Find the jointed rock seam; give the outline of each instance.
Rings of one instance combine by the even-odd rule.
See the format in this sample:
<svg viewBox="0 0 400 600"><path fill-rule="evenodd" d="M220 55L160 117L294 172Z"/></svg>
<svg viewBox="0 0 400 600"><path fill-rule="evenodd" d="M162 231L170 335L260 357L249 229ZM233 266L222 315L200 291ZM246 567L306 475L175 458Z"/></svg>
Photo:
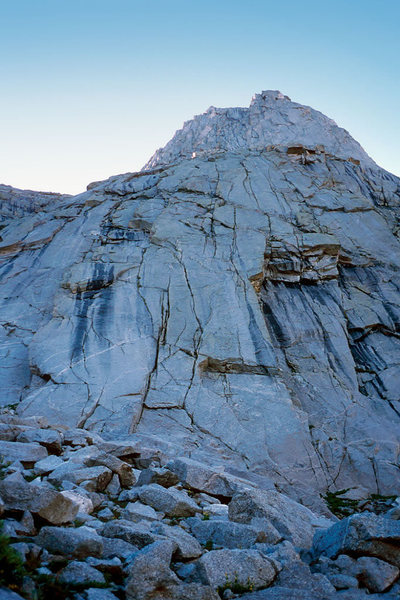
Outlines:
<svg viewBox="0 0 400 600"><path fill-rule="evenodd" d="M122 175L89 185L87 191L75 197L26 192L0 185L0 255L1 317L0 378L5 419L0 432L0 454L22 464L52 461L42 472L32 471L47 487L70 482L72 493L81 488L117 498L121 490L107 490L115 473L127 494L136 488L134 518L124 512L123 522L110 517L100 535L131 541L129 523L137 519L144 528L135 569L142 577L152 560L157 565L158 581L129 578L126 597L150 599L161 584L172 598L213 598L216 588L228 598L234 582L219 581L216 564L235 573L242 564L257 589L281 581L268 590L292 588L281 567L289 560L301 565L298 578L309 581L301 570L319 559L318 578L326 578L328 588L315 588L315 598L362 598L358 584L377 594L389 588L398 575L399 558L375 548L378 543L392 545L397 557L400 532L387 534L364 515L348 517L350 530L333 552L321 533L303 563L288 546L310 550L310 529L331 526L308 511L332 517L323 499L328 492L351 488L354 499L399 495L400 368L399 223L400 179L378 167L350 135L321 113L293 102L279 92L266 91L254 97L249 108L211 109L186 124L163 149L158 150L141 172ZM151 478L132 488L129 463L110 445L121 439L158 453L157 469L179 456L195 461L208 475L192 473L195 485L185 482L187 468L174 464L159 482ZM195 517L199 505L194 502L188 514L175 515L164 508L179 501L179 483L229 505L229 516L204 522ZM63 451L57 436L76 429L92 432L104 457L82 453L77 461ZM185 567L171 571L169 562L177 560L176 539L171 543L170 520L178 515L201 545L197 555L179 556ZM38 534L39 546L51 545L53 527L72 520L54 521L52 505L39 497L35 506L7 509L27 512L52 524ZM271 506L279 513L283 502L292 502L298 523L277 524ZM360 530L380 529L372 551L360 542ZM378 517L397 528L398 508L393 498L386 506L393 518ZM44 415L48 423L39 435L29 419ZM210 559L209 539L225 553ZM292 598L268 593L251 591L254 598ZM374 580L373 569L386 573L387 586ZM352 562L334 572L341 555L350 555ZM92 490L80 469L91 473L97 483ZM62 510L69 514L71 499L62 499ZM162 501L162 489L178 488ZM18 476L8 464L5 479ZM386 561L387 568L364 560ZM260 543L274 548L263 554ZM88 555L101 559L102 549Z"/></svg>

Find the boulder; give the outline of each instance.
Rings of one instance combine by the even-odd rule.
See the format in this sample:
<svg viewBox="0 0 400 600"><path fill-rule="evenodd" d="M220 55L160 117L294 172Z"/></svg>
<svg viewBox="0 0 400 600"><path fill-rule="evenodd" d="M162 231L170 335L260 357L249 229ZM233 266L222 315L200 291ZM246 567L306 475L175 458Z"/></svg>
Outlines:
<svg viewBox="0 0 400 600"><path fill-rule="evenodd" d="M55 469L48 477L48 480L55 485L59 485L64 481L68 481L78 485L82 484L85 482L91 482L94 489L92 491L100 492L105 490L112 478L112 471L106 467L102 466L80 468L80 465L70 461Z"/></svg>
<svg viewBox="0 0 400 600"><path fill-rule="evenodd" d="M142 520L156 521L161 519L164 516L163 513L158 513L150 506L137 501L137 502L128 503L121 513L121 517L126 520L134 522L138 522Z"/></svg>
<svg viewBox="0 0 400 600"><path fill-rule="evenodd" d="M174 543L168 540L154 542L138 553L134 558L130 566L130 575L126 584L126 595L128 600L149 600L154 597L155 592L161 593L171 587L179 584L179 579L170 568L170 564L174 547Z"/></svg>
<svg viewBox="0 0 400 600"><path fill-rule="evenodd" d="M153 532L166 537L173 541L176 546L174 553L174 558L181 560L186 560L199 557L202 553L202 549L197 539L181 528L183 527L166 525L162 523L163 524L154 524L152 528Z"/></svg>
<svg viewBox="0 0 400 600"><path fill-rule="evenodd" d="M103 537L114 538L118 538L140 548L152 543L159 539L159 536L151 532L149 528L149 524L146 522L133 523L122 519L111 521L105 524L102 533Z"/></svg>
<svg viewBox="0 0 400 600"><path fill-rule="evenodd" d="M103 544L102 539L94 529L84 526L77 528L54 527L44 526L36 538L36 543L52 553L80 559L84 559L88 556L101 557L103 552Z"/></svg>
<svg viewBox="0 0 400 600"><path fill-rule="evenodd" d="M223 549L208 552L196 561L196 579L207 585L215 589L223 587L229 587L229 583L237 583L244 587L248 586L249 590L256 589L270 585L277 576L279 563L270 559L256 550Z"/></svg>
<svg viewBox="0 0 400 600"><path fill-rule="evenodd" d="M191 516L200 511L198 505L190 498L186 492L172 488L167 489L157 484L151 484L138 488L138 496L143 503L151 506L156 510L162 512L169 517L186 517Z"/></svg>
<svg viewBox="0 0 400 600"><path fill-rule="evenodd" d="M139 486L147 485L153 483L160 485L166 488L176 485L179 481L178 475L169 469L164 467L149 467L149 468L142 470L138 479L137 484Z"/></svg>
<svg viewBox="0 0 400 600"><path fill-rule="evenodd" d="M64 461L61 457L52 454L45 458L35 463L34 472L39 475L46 475L53 471L62 465Z"/></svg>
<svg viewBox="0 0 400 600"><path fill-rule="evenodd" d="M34 442L38 443L46 448L50 454L60 455L62 448L62 438L59 432L55 430L51 429L30 429L20 433L17 438L17 442L31 443Z"/></svg>
<svg viewBox="0 0 400 600"><path fill-rule="evenodd" d="M177 475L180 481L187 487L194 490L225 498L231 498L238 489L251 486L251 483L228 474L222 470L216 470L207 465L185 457L180 457L173 460L167 464L168 469Z"/></svg>
<svg viewBox="0 0 400 600"><path fill-rule="evenodd" d="M305 548L309 548L312 544L313 536L312 522L314 515L310 510L284 495L274 490L266 490L255 489L251 490L244 490L236 493L229 504L229 519L234 522L250 524L254 518L260 518L265 519L271 523L282 536L292 542L296 546Z"/></svg>
<svg viewBox="0 0 400 600"><path fill-rule="evenodd" d="M231 522L224 520L202 520L195 518L189 520L192 533L201 544L206 544L206 542L212 541L214 546L229 548L251 548L257 541L262 541L259 537L259 531L255 528L249 525Z"/></svg>
<svg viewBox="0 0 400 600"><path fill-rule="evenodd" d="M128 488L133 486L136 482L136 478L133 471L132 466L116 457L111 454L104 453L100 453L97 455L86 459L85 464L89 467L100 466L104 466L111 470L114 473L118 475L120 484L122 488Z"/></svg>
<svg viewBox="0 0 400 600"><path fill-rule="evenodd" d="M83 446L102 443L103 441L101 437L97 433L78 428L68 428L64 433L64 444L75 447L78 446Z"/></svg>
<svg viewBox="0 0 400 600"><path fill-rule="evenodd" d="M19 425L14 425L0 422L0 440L7 441L15 441L20 433L30 428L31 427Z"/></svg>
<svg viewBox="0 0 400 600"><path fill-rule="evenodd" d="M102 537L103 549L102 558L107 559L111 558L116 557L122 560L125 560L132 556L139 551L138 547L122 539L116 538Z"/></svg>
<svg viewBox="0 0 400 600"><path fill-rule="evenodd" d="M79 505L72 499L50 488L38 486L22 481L10 481L9 477L0 482L0 494L7 510L11 510L28 511L40 517L51 524L57 525L73 521L79 510Z"/></svg>
<svg viewBox="0 0 400 600"><path fill-rule="evenodd" d="M88 497L82 494L80 494L78 490L76 491L67 490L60 493L66 498L69 498L74 504L78 505L80 513L84 513L88 514L92 513L94 509L92 500Z"/></svg>
<svg viewBox="0 0 400 600"><path fill-rule="evenodd" d="M106 582L103 574L85 562L76 561L72 561L58 573L57 578L59 582L66 584L85 584L85 585L96 582L102 584Z"/></svg>
<svg viewBox="0 0 400 600"><path fill-rule="evenodd" d="M332 585L334 586L336 590L349 589L354 588L358 588L358 580L354 577L344 574L338 573L336 574L326 575Z"/></svg>
<svg viewBox="0 0 400 600"><path fill-rule="evenodd" d="M367 555L379 558L400 568L400 521L393 520L382 515L365 512L360 514L355 514L341 520L328 529L315 532L312 552L316 558L322 555L335 559L339 554L349 554L357 556Z"/></svg>
<svg viewBox="0 0 400 600"><path fill-rule="evenodd" d="M397 580L400 572L398 568L377 558L365 556L358 559L356 563L357 576L360 583L373 593L384 592Z"/></svg>
<svg viewBox="0 0 400 600"><path fill-rule="evenodd" d="M318 595L321 599L328 598L335 593L335 589L326 576L320 573L312 573L308 565L298 559L290 560L285 563L276 580L276 585L288 588L302 589L312 594Z"/></svg>
<svg viewBox="0 0 400 600"><path fill-rule="evenodd" d="M26 443L18 442L0 441L0 455L5 463L11 463L15 461L19 461L22 463L29 463L27 464L35 463L47 457L48 455L46 448L37 443Z"/></svg>

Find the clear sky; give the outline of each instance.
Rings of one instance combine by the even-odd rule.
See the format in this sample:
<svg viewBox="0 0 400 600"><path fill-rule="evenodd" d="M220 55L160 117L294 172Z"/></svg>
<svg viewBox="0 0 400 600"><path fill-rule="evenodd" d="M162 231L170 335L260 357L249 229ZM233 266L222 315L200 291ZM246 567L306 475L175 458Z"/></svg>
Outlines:
<svg viewBox="0 0 400 600"><path fill-rule="evenodd" d="M400 175L400 0L48 0L0 0L0 182L17 187L75 193L83 191L87 183L119 173L139 170L157 148L164 145L184 122L211 106L248 106L253 94L264 89L278 89L297 101L322 111L348 130L381 166Z"/></svg>

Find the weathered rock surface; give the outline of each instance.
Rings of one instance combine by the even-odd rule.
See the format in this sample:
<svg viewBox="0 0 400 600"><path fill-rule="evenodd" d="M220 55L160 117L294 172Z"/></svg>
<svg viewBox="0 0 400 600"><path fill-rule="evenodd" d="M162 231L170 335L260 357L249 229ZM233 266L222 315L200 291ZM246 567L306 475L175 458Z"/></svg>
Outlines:
<svg viewBox="0 0 400 600"><path fill-rule="evenodd" d="M84 584L88 583L93 584L93 582L100 583L105 583L105 577L96 569L84 562L76 561L72 561L63 569L61 571L58 576L58 580L63 583Z"/></svg>
<svg viewBox="0 0 400 600"><path fill-rule="evenodd" d="M356 514L340 521L327 530L317 531L314 538L313 549L315 555L323 555L335 559L339 554L362 555L367 555L382 559L400 568L400 522L389 518L383 515L376 515L367 512L360 514Z"/></svg>
<svg viewBox="0 0 400 600"><path fill-rule="evenodd" d="M86 526L77 528L43 527L36 539L36 543L51 552L57 554L57 553L76 558L85 558L88 556L95 556L100 557L103 551L102 538L98 535L96 531Z"/></svg>
<svg viewBox="0 0 400 600"><path fill-rule="evenodd" d="M344 130L318 112L294 103L278 92L264 92L253 99L250 109L212 109L190 122L149 162L147 170L95 183L79 196L32 200L32 193L14 192L25 209L0 208L3 217L0 244L1 334L0 379L3 404L20 404L19 411L26 416L43 414L52 422L75 428L70 445L85 445L83 428L119 438L134 432L136 440L159 439L158 450L171 458L184 454L197 462L226 466L228 472L267 487L277 483L280 490L313 506L319 504L319 492L358 485L369 493L396 494L399 487L398 448L399 414L397 381L400 359L398 338L400 249L397 216L400 194L399 179L379 168ZM224 494L225 483L215 477Z"/></svg>
<svg viewBox="0 0 400 600"><path fill-rule="evenodd" d="M278 492L270 490L265 491L259 490L244 490L246 491L236 493L229 505L229 517L233 522L251 524L253 519L265 519L271 523L285 538L290 540L297 546L305 548L311 546L313 537L312 523L313 515L311 511Z"/></svg>
<svg viewBox="0 0 400 600"><path fill-rule="evenodd" d="M257 551L253 550L224 549L222 550L215 550L203 555L196 563L196 577L202 582L209 585L214 588L222 587L230 583L233 585L235 582L243 586L250 586L254 589L268 586L275 578L279 570L279 563L274 562Z"/></svg>
<svg viewBox="0 0 400 600"><path fill-rule="evenodd" d="M189 600L227 600L250 592L253 598L352 600L372 597L376 600L391 600L398 597L400 569L396 566L400 553L397 528L399 521L391 517L400 500L394 497L370 498L363 502L364 507L375 508L378 513L364 512L330 526L334 521L319 515L282 494L195 461L190 460L190 473L211 486L215 495L191 488L185 475L180 483L178 476L166 466L170 458L147 441L135 442L134 446L123 441L104 441L100 436L82 435L82 431L63 429L60 457L51 456L37 463L16 461L2 466L0 486L5 502L0 501L3 520L2 533L10 537L9 547L21 557L27 570L22 582L15 588L30 600L54 595L54 586L68 587L68 600L97 600L94 585L107 587L98 599ZM96 474L99 467L112 475L112 482L102 491L92 491L97 479L62 479L63 492L56 491L60 480L51 472L54 465L63 475L83 471ZM138 484L115 494L114 483L121 490L118 472L138 480ZM46 525L51 517L57 524L68 513L73 522L59 527ZM140 496L158 507L162 504L168 515L139 500ZM2 560L9 555L3 544L8 542L2 537L0 541ZM318 530L312 550L308 549L312 529ZM22 427L22 419L13 416L13 426ZM0 417L5 422L11 415L7 410ZM10 565L12 585L17 581ZM139 484L154 479L165 484L153 483ZM44 519L42 509L51 508ZM234 482L235 492L226 485ZM44 431L49 431L48 424L43 421ZM94 465L100 455L102 465Z"/></svg>
<svg viewBox="0 0 400 600"><path fill-rule="evenodd" d="M21 481L10 481L10 477L0 482L0 495L6 509L9 510L28 511L55 525L71 522L77 514L79 509L79 505L75 500L65 496L53 489L43 488Z"/></svg>

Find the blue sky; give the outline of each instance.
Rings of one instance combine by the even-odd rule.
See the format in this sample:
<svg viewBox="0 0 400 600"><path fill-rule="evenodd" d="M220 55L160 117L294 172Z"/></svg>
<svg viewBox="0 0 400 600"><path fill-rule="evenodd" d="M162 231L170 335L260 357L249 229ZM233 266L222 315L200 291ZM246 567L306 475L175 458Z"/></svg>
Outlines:
<svg viewBox="0 0 400 600"><path fill-rule="evenodd" d="M400 69L400 0L274 0L200 0L0 0L0 182L17 187L75 193L84 190L87 183L118 173L139 170L157 148L164 145L184 122L211 106L247 106L253 94L264 89L279 89L293 99L322 111L348 130L381 166L400 175Z"/></svg>

